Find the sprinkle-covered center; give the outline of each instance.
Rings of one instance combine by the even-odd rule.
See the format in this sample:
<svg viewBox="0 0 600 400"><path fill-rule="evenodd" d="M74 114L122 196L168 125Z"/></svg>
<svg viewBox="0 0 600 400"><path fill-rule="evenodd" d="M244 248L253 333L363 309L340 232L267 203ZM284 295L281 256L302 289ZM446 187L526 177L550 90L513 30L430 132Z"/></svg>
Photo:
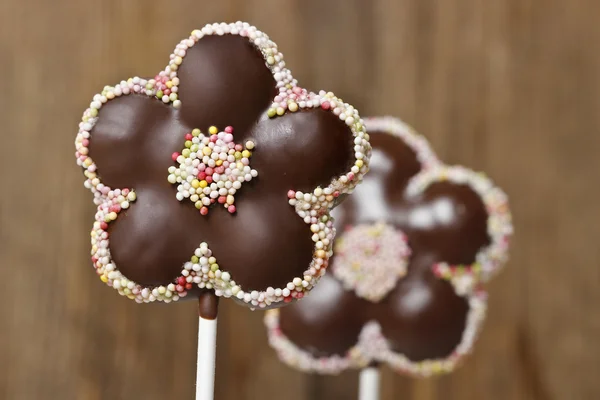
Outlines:
<svg viewBox="0 0 600 400"><path fill-rule="evenodd" d="M343 282L346 289L355 291L358 296L373 302L377 302L384 298L396 285L398 280L406 275L409 256L411 252L408 246L406 237L402 232L387 224L379 223L375 224L363 224L348 228L336 242L335 246L336 258L334 272L335 276Z"/></svg>
<svg viewBox="0 0 600 400"><path fill-rule="evenodd" d="M241 188L243 182L248 182L258 175L257 171L249 167L251 151L255 146L254 142L248 140L245 145L234 144L233 129L230 125L220 132L215 126L210 126L208 135L204 135L198 128L185 135L185 147L181 153L173 153L172 158L178 163L178 167L173 166L169 167L168 181L172 184L178 184L176 197L180 202L187 198L192 201L202 215L207 215L209 205L216 203L222 204L231 214L236 211L234 194Z"/></svg>

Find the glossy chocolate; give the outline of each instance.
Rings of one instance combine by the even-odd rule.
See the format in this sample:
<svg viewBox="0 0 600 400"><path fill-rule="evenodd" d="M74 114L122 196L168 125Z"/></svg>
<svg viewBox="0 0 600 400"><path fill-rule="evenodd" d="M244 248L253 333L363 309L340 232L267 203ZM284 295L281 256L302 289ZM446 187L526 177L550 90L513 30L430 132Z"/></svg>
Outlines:
<svg viewBox="0 0 600 400"><path fill-rule="evenodd" d="M418 198L410 198L404 194L409 179L420 171L421 167L415 152L400 139L387 133L370 132L373 149L370 172L352 196L335 210L337 232L346 226L383 221L396 227L406 233L412 253L407 274L381 302L373 303L357 297L353 291L346 291L330 272L323 280L305 299L280 311L280 326L283 334L300 347L316 356L343 355L357 342L362 326L373 319L378 322L393 351L403 354L413 361L448 357L461 341L469 309L468 300L457 295L449 282L438 278L432 272L432 265L437 262L456 264L469 264L475 261L476 252L491 242L487 232L487 212L481 199L470 187L447 182L434 183ZM334 255L330 268L336 268Z"/></svg>
<svg viewBox="0 0 600 400"><path fill-rule="evenodd" d="M290 189L308 192L319 185L326 186L335 177L350 169L353 163L353 138L349 127L331 112L315 109L268 119L265 113L277 92L274 79L259 51L243 36L206 36L190 49L179 71L181 108L177 110L156 99L140 95L123 96L105 104L91 133L90 154L97 164L99 177L107 186L135 188L138 200L109 227L111 254L121 273L139 284L152 287L172 283L201 242L207 242L222 270L230 273L233 279L247 291L285 286L293 277L302 276L312 260L314 245L309 227L288 203L287 193ZM250 138L256 145L250 165L258 171L258 177L243 186L236 195L236 214L230 214L220 205L212 206L207 216L202 216L190 201L179 202L175 197L178 189L167 181L168 168L175 164L170 155L184 149L184 135L196 127L205 132L213 125L220 129L232 125L235 143L243 143Z"/></svg>

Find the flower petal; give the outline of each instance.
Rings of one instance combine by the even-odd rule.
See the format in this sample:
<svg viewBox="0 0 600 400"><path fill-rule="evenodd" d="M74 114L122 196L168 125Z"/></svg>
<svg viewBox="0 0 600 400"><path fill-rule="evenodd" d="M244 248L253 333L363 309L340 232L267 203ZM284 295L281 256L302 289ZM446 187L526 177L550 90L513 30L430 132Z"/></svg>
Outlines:
<svg viewBox="0 0 600 400"><path fill-rule="evenodd" d="M466 185L447 182L436 182L427 188L422 195L408 200L411 206L407 213L406 229L408 234L411 248L414 254L430 254L432 263L442 261L454 264L470 264L475 262L478 251L488 245L490 241L487 231L488 214L482 201L478 194Z"/></svg>
<svg viewBox="0 0 600 400"><path fill-rule="evenodd" d="M168 167L172 165L171 153L182 150L186 129L173 115L173 108L152 97L131 93L107 102L99 112L98 119L90 133L90 155L94 160L98 168L98 173L103 183L114 188L127 187L134 188L139 184L157 175L162 175L166 181Z"/></svg>
<svg viewBox="0 0 600 400"><path fill-rule="evenodd" d="M364 301L358 298L351 292L346 292L341 283L331 276L326 274L305 299L280 310L280 327L283 334L297 346L303 350L311 353L313 357L327 357L335 355L343 356L353 347L358 344L359 338L363 325L367 322L361 314L356 311Z"/></svg>
<svg viewBox="0 0 600 400"><path fill-rule="evenodd" d="M314 109L293 113L288 113L283 116L262 121L251 131L251 137L257 142L257 150L253 156L253 165L259 172L259 180L266 181L269 189L285 195L291 189L307 192L312 192L317 186L326 187L334 179L350 169L354 160L353 143L354 139L350 128L332 113L319 109Z"/></svg>
<svg viewBox="0 0 600 400"><path fill-rule="evenodd" d="M180 117L189 125L204 131L212 124L219 127L232 126L240 134L248 131L270 105L277 92L275 80L260 51L245 37L227 34L223 36L205 36L188 50L177 73L180 80L179 89L179 98L181 102Z"/></svg>
<svg viewBox="0 0 600 400"><path fill-rule="evenodd" d="M456 295L452 286L448 282L437 279L430 273L428 278L404 279L390 295L374 309L374 315L382 328L382 332L394 352L401 353L412 361L420 361L428 359L436 359L448 357L461 341L466 324L469 305L466 299Z"/></svg>
<svg viewBox="0 0 600 400"><path fill-rule="evenodd" d="M203 223L201 214L190 204L177 202L174 192L165 178L164 185L140 186L136 188L137 202L114 222L110 225L110 250L115 264L124 276L144 286L152 287L172 283L181 273L184 263L189 261L195 250L205 238L201 230L193 229L195 225Z"/></svg>

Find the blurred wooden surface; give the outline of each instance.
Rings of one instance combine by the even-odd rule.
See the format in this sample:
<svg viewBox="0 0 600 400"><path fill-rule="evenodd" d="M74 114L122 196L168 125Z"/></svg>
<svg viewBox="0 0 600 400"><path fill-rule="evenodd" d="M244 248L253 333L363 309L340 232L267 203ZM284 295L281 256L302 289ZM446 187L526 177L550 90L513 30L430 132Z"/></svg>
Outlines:
<svg viewBox="0 0 600 400"><path fill-rule="evenodd" d="M331 90L358 106L363 115L393 114L401 117L429 137L443 160L487 171L511 196L517 230L510 265L491 285L490 316L474 356L455 374L436 380L418 381L383 373L383 399L454 400L484 399L589 400L600 398L600 159L600 3L593 0L388 0L219 1L177 0L166 1L2 0L0 4L0 122L0 400L45 400L192 399L194 386L196 322L194 304L139 306L116 295L100 283L88 267L88 236L93 210L73 158L73 143L80 114L101 86L135 74L148 76L163 68L174 45L192 29L213 21L249 20L279 43L295 76L308 88ZM267 346L260 315L223 301L219 327L217 399L284 398L288 400L355 399L357 376L350 373L334 378L308 377L281 365Z"/></svg>

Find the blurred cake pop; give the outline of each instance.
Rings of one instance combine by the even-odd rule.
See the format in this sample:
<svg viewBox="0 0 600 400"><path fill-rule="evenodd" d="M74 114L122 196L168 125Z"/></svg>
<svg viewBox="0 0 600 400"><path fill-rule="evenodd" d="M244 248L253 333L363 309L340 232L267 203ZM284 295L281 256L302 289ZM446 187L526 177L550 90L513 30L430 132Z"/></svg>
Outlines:
<svg viewBox="0 0 600 400"><path fill-rule="evenodd" d="M426 140L398 119L386 117L365 119L373 148L370 171L360 188L333 213L339 233L334 247L335 255L331 261L332 272L325 276L318 287L301 301L281 310L270 310L265 317L270 342L284 362L303 371L330 374L353 368L363 368L375 364L387 364L396 371L416 376L428 376L452 371L463 356L470 352L485 315L486 295L481 286L506 262L509 238L513 231L506 195L486 177L463 167L444 165L438 160Z"/></svg>
<svg viewBox="0 0 600 400"><path fill-rule="evenodd" d="M104 88L85 110L75 142L77 163L84 169L85 186L92 191L97 210L91 234L93 267L101 280L135 302L173 301L211 290L218 296L232 297L251 308L268 308L299 298L311 290L328 265L334 233L330 213L340 196L351 192L367 171L370 152L369 139L356 109L327 92L312 93L298 86L275 43L265 34L244 22L211 24L193 32L176 46L165 69L150 79L135 77Z"/></svg>

